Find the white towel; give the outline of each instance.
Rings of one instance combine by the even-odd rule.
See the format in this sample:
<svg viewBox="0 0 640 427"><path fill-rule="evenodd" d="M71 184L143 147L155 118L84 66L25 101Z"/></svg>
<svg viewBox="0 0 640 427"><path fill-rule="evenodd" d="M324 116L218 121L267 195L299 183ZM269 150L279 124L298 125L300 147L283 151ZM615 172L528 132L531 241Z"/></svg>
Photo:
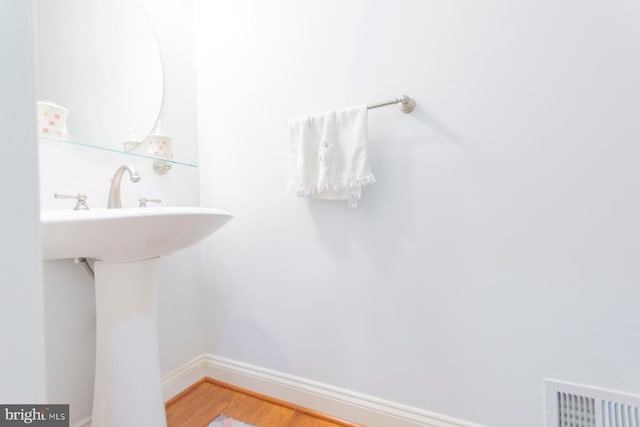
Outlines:
<svg viewBox="0 0 640 427"><path fill-rule="evenodd" d="M355 207L361 195L362 186L375 182L375 178L370 168L367 153L367 106L363 105L343 110L339 110L289 121L291 168L288 191L300 197L312 197L321 199L348 200L351 207Z"/></svg>

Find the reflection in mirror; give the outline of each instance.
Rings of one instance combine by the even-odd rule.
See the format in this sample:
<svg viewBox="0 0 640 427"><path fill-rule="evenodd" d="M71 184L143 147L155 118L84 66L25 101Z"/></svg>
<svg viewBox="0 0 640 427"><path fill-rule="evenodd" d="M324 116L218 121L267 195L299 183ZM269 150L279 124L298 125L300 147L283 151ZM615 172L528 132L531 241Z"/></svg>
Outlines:
<svg viewBox="0 0 640 427"><path fill-rule="evenodd" d="M140 0L36 0L36 57L37 99L51 101L68 109L67 127L71 140L82 143L122 149L122 142L129 139L134 130L141 139L151 132L160 112L163 93L163 73L159 47L148 18Z"/></svg>

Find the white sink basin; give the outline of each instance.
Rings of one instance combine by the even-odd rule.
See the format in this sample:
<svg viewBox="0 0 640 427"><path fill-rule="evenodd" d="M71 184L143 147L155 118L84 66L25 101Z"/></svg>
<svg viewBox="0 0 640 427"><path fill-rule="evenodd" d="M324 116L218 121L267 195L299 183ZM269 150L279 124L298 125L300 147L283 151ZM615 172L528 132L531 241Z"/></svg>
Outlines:
<svg viewBox="0 0 640 427"><path fill-rule="evenodd" d="M47 260L73 258L92 258L113 263L128 262L165 255L195 244L211 234L231 219L232 215L224 210L193 207L162 207L156 208L113 209L93 209L86 211L63 210L42 212L41 216L43 239L43 258Z"/></svg>

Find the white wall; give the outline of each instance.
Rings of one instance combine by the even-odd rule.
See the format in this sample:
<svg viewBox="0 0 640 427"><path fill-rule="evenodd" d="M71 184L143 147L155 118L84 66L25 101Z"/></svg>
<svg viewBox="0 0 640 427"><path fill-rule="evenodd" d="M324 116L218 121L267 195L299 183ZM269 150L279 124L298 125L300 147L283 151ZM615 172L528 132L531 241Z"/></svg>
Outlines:
<svg viewBox="0 0 640 427"><path fill-rule="evenodd" d="M7 0L0 3L0 48L5 66L0 69L0 114L3 132L3 140L0 144L0 157L3 165L0 169L0 192L3 210L0 217L0 325L0 403L33 403L45 401L45 373L43 307L41 267L40 259L37 152L35 128L32 21L31 3L23 0Z"/></svg>
<svg viewBox="0 0 640 427"><path fill-rule="evenodd" d="M281 0L266 2L245 0L230 2L196 1L200 136L201 204L229 209L236 217L205 245L203 259L209 323L208 350L226 357L486 425L531 427L543 424L542 378L549 377L640 393L640 331L638 245L640 125L640 7L636 2L526 1L305 1ZM370 157L378 182L366 189L357 210L338 202L307 201L284 194L288 170L286 121L291 118L406 94L415 97L419 108L405 116L392 107L369 112Z"/></svg>
<svg viewBox="0 0 640 427"><path fill-rule="evenodd" d="M92 282L81 266L69 261L44 262L49 401L71 403L71 424L91 415L95 353L95 297ZM134 184L125 177L122 184L123 207L137 207L138 197L161 198L163 206L195 206L199 205L198 168L175 165L167 175L156 175L149 160L74 147L40 139L41 201L42 209L72 209L74 201L53 199L53 193L87 193L90 208L106 207L110 181L116 169L123 164L131 164L138 169L143 180ZM165 131L173 137L175 160L197 163L197 129L194 44L193 35L193 3L189 1L166 0L146 3L160 42L165 64L165 99L161 114ZM161 366L164 373L172 370L204 351L203 336L203 321L198 308L201 300L200 271L200 247L193 247L161 259L158 301L158 317Z"/></svg>

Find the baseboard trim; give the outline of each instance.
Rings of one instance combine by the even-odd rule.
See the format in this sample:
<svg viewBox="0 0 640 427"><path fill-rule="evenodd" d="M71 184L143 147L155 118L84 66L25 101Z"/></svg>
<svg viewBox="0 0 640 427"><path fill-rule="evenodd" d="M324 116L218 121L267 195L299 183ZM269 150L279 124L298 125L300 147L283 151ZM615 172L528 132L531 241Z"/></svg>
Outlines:
<svg viewBox="0 0 640 427"><path fill-rule="evenodd" d="M302 378L213 355L204 355L206 376L211 378L320 412L347 421L372 427L483 427L476 424L370 396Z"/></svg>
<svg viewBox="0 0 640 427"><path fill-rule="evenodd" d="M172 371L164 375L162 379L163 389L163 395L165 402L167 402L192 385L201 380L206 376L205 370L208 363L209 354L202 354L198 356Z"/></svg>
<svg viewBox="0 0 640 427"><path fill-rule="evenodd" d="M333 386L210 354L202 354L163 376L163 393L165 401L170 403L175 396L206 377L264 395L356 424L364 425L370 427L485 427L481 425L385 400ZM75 423L73 427L91 427L91 418Z"/></svg>

